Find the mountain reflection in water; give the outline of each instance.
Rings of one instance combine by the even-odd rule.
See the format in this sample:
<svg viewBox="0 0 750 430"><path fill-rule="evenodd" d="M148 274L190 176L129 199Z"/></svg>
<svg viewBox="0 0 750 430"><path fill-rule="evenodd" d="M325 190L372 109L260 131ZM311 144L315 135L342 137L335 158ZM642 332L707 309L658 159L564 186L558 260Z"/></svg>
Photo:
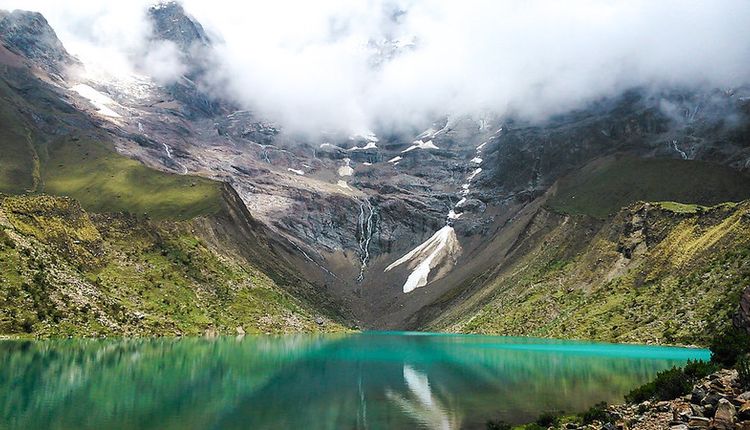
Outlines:
<svg viewBox="0 0 750 430"><path fill-rule="evenodd" d="M242 338L220 338L16 341L0 341L0 428L47 429L269 429L292 428L319 429L372 429L413 428L436 429L482 428L490 418L515 423L530 421L546 410L582 411L598 401L620 402L624 393L652 377L657 371L698 358L708 359L707 350L606 344L522 338L404 333L365 333L345 335L250 336Z"/></svg>

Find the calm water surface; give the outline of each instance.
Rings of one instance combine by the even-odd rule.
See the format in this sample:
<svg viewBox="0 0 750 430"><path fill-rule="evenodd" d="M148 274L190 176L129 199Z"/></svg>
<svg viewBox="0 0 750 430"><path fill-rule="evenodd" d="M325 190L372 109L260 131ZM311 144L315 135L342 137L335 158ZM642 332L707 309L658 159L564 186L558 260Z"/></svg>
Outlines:
<svg viewBox="0 0 750 430"><path fill-rule="evenodd" d="M621 402L623 394L652 377L658 371L696 358L709 359L707 350L573 342L523 338L399 333L366 333L362 334L227 338L25 341L0 341L0 428L21 429L431 429L483 428L488 419L501 419L513 423L530 421L547 410L581 411L599 401Z"/></svg>

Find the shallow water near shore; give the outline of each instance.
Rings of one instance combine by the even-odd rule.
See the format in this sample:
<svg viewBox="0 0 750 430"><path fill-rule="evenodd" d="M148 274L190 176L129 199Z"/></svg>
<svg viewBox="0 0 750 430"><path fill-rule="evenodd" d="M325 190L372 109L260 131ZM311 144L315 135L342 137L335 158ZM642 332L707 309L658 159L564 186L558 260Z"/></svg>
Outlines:
<svg viewBox="0 0 750 430"><path fill-rule="evenodd" d="M217 338L0 341L0 429L345 429L438 429L483 428L489 419L517 423L531 421L544 411L579 412L600 401L620 402L626 392L653 377L657 371L685 363L689 359L709 359L709 351L698 349L595 343L526 338L413 333L374 333L355 334L223 337Z"/></svg>

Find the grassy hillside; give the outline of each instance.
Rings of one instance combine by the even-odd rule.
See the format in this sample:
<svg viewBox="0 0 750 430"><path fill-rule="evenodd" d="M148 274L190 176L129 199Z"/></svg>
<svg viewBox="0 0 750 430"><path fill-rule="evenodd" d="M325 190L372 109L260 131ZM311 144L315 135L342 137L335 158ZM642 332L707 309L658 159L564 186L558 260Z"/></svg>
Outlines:
<svg viewBox="0 0 750 430"><path fill-rule="evenodd" d="M0 334L52 336L67 335L196 335L211 332L235 334L238 326L249 333L339 330L340 326L328 321L321 327L314 320L316 315L302 303L285 292L259 270L245 261L210 247L193 233L194 225L187 221L149 221L126 215L90 215L73 199L41 196L5 196L0 203L0 301Z"/></svg>
<svg viewBox="0 0 750 430"><path fill-rule="evenodd" d="M0 161L0 191L11 193L20 193L32 191L36 188L38 180L38 168L39 162L28 131L23 128L23 123L11 106L0 98L0 153L2 157Z"/></svg>
<svg viewBox="0 0 750 430"><path fill-rule="evenodd" d="M737 204L725 204L710 208L667 202L654 204L638 203L624 209L606 223L597 222L583 215L557 215L542 211L534 222L551 228L545 235L527 241L514 264L502 269L483 293L474 296L433 323L432 329L478 333L597 339L611 341L695 344L706 345L712 334L722 330L737 306L740 292L750 281L750 200ZM591 240L579 241L584 231L594 231Z"/></svg>
<svg viewBox="0 0 750 430"><path fill-rule="evenodd" d="M78 141L67 141L50 149L48 161L42 166L42 191L48 194L74 197L87 210L100 213L109 212L128 212L136 214L147 214L153 219L188 219L217 212L220 207L221 190L218 183L199 177L176 175L151 169L134 160L121 156L100 142L82 140Z"/></svg>
<svg viewBox="0 0 750 430"><path fill-rule="evenodd" d="M559 181L557 193L548 201L548 206L555 211L568 214L584 214L603 219L617 212L623 207L638 201L670 201L711 206L724 202L732 201L736 202L750 197L750 177L728 167L697 161L669 159L642 159L622 156L598 161Z"/></svg>
<svg viewBox="0 0 750 430"><path fill-rule="evenodd" d="M141 215L146 213L153 219L188 219L217 212L221 205L221 184L203 178L166 173L149 168L134 160L118 154L107 140L106 135L97 131L98 126L83 114L60 100L60 96L28 73L0 68L0 123L0 194L41 193L72 197L80 201L86 210L98 212L127 212Z"/></svg>

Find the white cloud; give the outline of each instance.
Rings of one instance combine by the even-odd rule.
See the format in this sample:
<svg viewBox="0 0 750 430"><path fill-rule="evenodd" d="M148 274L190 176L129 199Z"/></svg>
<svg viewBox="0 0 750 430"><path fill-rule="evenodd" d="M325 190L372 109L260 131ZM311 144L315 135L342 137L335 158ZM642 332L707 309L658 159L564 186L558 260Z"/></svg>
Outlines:
<svg viewBox="0 0 750 430"><path fill-rule="evenodd" d="M188 72L188 69L181 59L181 54L176 44L170 41L155 41L150 44L146 54L139 62L139 65L143 71L157 82L164 84L168 84L174 82L181 76Z"/></svg>
<svg viewBox="0 0 750 430"><path fill-rule="evenodd" d="M278 118L288 126L309 130L340 128L363 131L377 123L403 125L444 113L509 112L538 117L574 107L594 98L609 95L638 85L701 85L733 87L750 82L750 2L739 0L692 1L664 0L559 1L345 0L250 2L184 0L184 6L204 25L217 44L213 81L216 91ZM149 2L77 0L62 2L51 0L0 0L0 8L38 9L45 14L68 48L88 63L99 62L123 71L150 31L142 16ZM417 47L374 69L366 43L388 37L417 40ZM170 55L153 54L158 75L170 79L183 66ZM406 11L396 20L391 18L397 10Z"/></svg>

